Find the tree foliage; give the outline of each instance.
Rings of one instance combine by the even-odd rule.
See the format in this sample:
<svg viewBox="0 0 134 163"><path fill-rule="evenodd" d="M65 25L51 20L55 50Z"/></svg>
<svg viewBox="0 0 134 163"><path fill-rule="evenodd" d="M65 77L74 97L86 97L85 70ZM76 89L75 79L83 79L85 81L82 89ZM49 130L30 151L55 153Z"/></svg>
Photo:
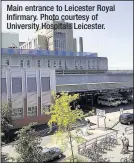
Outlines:
<svg viewBox="0 0 134 163"><path fill-rule="evenodd" d="M60 130L64 131L68 129L68 128L71 129L75 123L76 125L77 123L77 119L82 120L83 116L84 118L85 116L82 110L78 109L72 110L70 104L73 101L77 99L78 99L79 95L78 94L70 95L67 93L62 92L60 95L55 95L57 94L53 93L54 104L52 104L50 110L49 114L51 115L51 118L49 122L48 123L49 126L51 127L53 123L56 123L58 125L59 129Z"/></svg>
<svg viewBox="0 0 134 163"><path fill-rule="evenodd" d="M22 128L22 129L17 132L18 136L17 135L18 139L16 143L15 148L18 154L19 154L19 158L18 156L17 161L22 162L42 162L43 160L42 151L42 147L40 146L41 138L38 136L37 135L34 129L32 129L32 126L36 124L34 123L33 123L26 126Z"/></svg>
<svg viewBox="0 0 134 163"><path fill-rule="evenodd" d="M9 139L9 134L10 130L13 126L12 123L11 108L9 103L5 103L1 108L1 131L2 145L5 143L6 140L8 143Z"/></svg>
<svg viewBox="0 0 134 163"><path fill-rule="evenodd" d="M53 93L54 104L51 106L50 110L51 118L48 123L48 124L50 127L51 128L54 123L57 124L58 128L58 130L56 134L59 140L64 144L64 148L67 148L68 145L68 143L71 149L73 161L74 163L74 159L73 142L74 140L78 142L82 141L83 139L84 138L77 136L79 135L73 135L71 131L73 126L76 125L77 127L77 120L82 120L84 117L85 116L82 110L78 109L72 110L70 104L71 102L79 98L78 94L70 95L67 93L62 93L59 95L55 95L57 94Z"/></svg>
<svg viewBox="0 0 134 163"><path fill-rule="evenodd" d="M6 103L2 106L1 113L1 130L4 134L4 132L10 130L8 129L12 128L11 122L12 124L11 119L11 108L10 108L8 103Z"/></svg>

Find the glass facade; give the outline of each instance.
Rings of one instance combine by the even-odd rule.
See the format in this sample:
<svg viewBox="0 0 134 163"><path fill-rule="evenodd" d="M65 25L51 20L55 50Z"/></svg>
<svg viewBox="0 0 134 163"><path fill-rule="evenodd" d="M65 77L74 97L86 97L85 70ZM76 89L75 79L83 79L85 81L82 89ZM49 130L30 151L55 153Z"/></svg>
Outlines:
<svg viewBox="0 0 134 163"><path fill-rule="evenodd" d="M6 80L6 78L1 78L1 93L7 93Z"/></svg>
<svg viewBox="0 0 134 163"><path fill-rule="evenodd" d="M37 92L37 88L36 77L27 77L27 92Z"/></svg>
<svg viewBox="0 0 134 163"><path fill-rule="evenodd" d="M22 78L12 78L12 93L21 93L22 91Z"/></svg>
<svg viewBox="0 0 134 163"><path fill-rule="evenodd" d="M41 77L41 82L42 92L49 91L50 91L50 77Z"/></svg>

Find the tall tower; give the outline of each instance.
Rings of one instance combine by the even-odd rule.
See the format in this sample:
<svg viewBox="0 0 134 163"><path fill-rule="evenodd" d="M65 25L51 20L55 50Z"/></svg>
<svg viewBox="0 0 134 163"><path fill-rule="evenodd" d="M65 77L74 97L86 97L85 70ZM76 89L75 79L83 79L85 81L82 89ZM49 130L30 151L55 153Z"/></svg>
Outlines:
<svg viewBox="0 0 134 163"><path fill-rule="evenodd" d="M79 52L83 52L83 38L81 37L79 37Z"/></svg>

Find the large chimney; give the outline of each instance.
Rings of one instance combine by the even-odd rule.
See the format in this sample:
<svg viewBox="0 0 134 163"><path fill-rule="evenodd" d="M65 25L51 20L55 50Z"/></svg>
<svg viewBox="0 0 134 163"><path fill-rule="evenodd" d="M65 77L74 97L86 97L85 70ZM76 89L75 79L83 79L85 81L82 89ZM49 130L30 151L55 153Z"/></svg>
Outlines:
<svg viewBox="0 0 134 163"><path fill-rule="evenodd" d="M81 37L79 37L79 51L82 52L83 52L83 38Z"/></svg>

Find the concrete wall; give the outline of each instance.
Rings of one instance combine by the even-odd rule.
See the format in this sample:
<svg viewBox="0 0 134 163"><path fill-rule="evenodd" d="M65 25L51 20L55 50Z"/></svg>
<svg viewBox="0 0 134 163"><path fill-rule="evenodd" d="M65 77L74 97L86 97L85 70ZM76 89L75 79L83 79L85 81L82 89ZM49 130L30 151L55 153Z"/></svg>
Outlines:
<svg viewBox="0 0 134 163"><path fill-rule="evenodd" d="M20 66L20 63L22 59L24 63L24 67L27 67L27 62L29 59L30 63L30 67L34 68L37 67L38 67L38 60L40 60L41 68L46 68L60 70L65 70L65 62L66 60L66 65L69 71L70 70L107 70L108 68L108 62L107 58L103 57L88 57L84 56L80 57L76 56L66 56L68 57L60 56L45 56L39 55L41 56L27 55L8 55L4 54L6 55L2 55L2 65L6 65L6 61L9 60L11 66L16 66L16 65ZM50 61L50 67L48 67L48 61ZM56 65L54 67L54 61L56 61ZM61 61L61 66L60 68L59 61Z"/></svg>
<svg viewBox="0 0 134 163"><path fill-rule="evenodd" d="M15 33L2 33L2 48L8 48L14 44L15 46L19 48L19 34Z"/></svg>
<svg viewBox="0 0 134 163"><path fill-rule="evenodd" d="M39 49L47 49L47 46L46 37L42 35L38 35L38 43ZM34 48L33 47L33 49L34 49Z"/></svg>
<svg viewBox="0 0 134 163"><path fill-rule="evenodd" d="M106 73L104 74L96 74L80 75L75 75L77 74L69 75L57 75L56 78L56 83L57 85L64 84L72 84L87 83L91 83L106 82L124 82L133 81L133 74L122 74L118 75L120 74L107 75Z"/></svg>
<svg viewBox="0 0 134 163"><path fill-rule="evenodd" d="M43 49L47 49L47 45L46 38L44 35L38 35L40 34L36 35L35 36L35 37L30 40L29 40L20 46L21 49L37 49L35 48ZM28 45L31 44L31 46Z"/></svg>

